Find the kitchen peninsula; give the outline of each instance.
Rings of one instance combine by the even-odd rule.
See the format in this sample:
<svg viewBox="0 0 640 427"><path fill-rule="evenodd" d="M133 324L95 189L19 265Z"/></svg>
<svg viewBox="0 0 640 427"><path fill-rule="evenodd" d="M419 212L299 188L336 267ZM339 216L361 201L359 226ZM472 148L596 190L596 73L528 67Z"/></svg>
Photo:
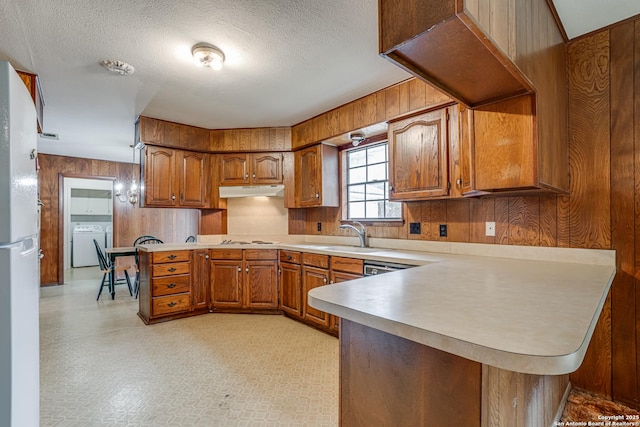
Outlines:
<svg viewBox="0 0 640 427"><path fill-rule="evenodd" d="M308 304L314 308L340 317L341 371L341 425L404 425L527 426L550 425L557 415L569 384L568 374L580 366L615 273L615 256L613 251L548 248L504 247L474 244L400 243L386 239L375 239L376 248L360 248L319 243L260 245L179 244L142 246L141 260L182 251L170 261L180 265L180 257L195 251L263 251L270 253L293 251L327 256L409 263L419 267L312 289L308 295ZM203 285L211 292L216 284L196 275L181 285L184 291L173 304L189 316L189 291ZM150 264L141 263L140 314L142 318L153 300L149 279L154 276ZM188 267L173 266L176 273ZM198 313L209 312L204 304Z"/></svg>

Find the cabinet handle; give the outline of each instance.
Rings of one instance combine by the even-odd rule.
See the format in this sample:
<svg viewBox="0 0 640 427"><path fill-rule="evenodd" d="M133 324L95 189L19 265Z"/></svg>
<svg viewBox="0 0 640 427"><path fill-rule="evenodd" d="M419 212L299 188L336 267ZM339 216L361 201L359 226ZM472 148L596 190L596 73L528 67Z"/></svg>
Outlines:
<svg viewBox="0 0 640 427"><path fill-rule="evenodd" d="M326 285L327 283L327 278L324 278L323 281Z"/></svg>
<svg viewBox="0 0 640 427"><path fill-rule="evenodd" d="M241 272L241 267L237 267L237 271L240 272Z"/></svg>
<svg viewBox="0 0 640 427"><path fill-rule="evenodd" d="M460 186L461 184L462 186L462 178L458 178L456 181L456 184Z"/></svg>
<svg viewBox="0 0 640 427"><path fill-rule="evenodd" d="M315 196L318 200L320 197L319 192L318 194L317 192Z"/></svg>
<svg viewBox="0 0 640 427"><path fill-rule="evenodd" d="M172 267L168 269L169 272L173 272L176 271L176 268Z"/></svg>
<svg viewBox="0 0 640 427"><path fill-rule="evenodd" d="M291 255L287 255L287 260L291 260L292 258L292 256Z"/></svg>
<svg viewBox="0 0 640 427"><path fill-rule="evenodd" d="M209 259L209 255L207 255L209 254L205 255L205 259Z"/></svg>
<svg viewBox="0 0 640 427"><path fill-rule="evenodd" d="M245 273L249 273L249 267L246 267L245 271L247 272Z"/></svg>
<svg viewBox="0 0 640 427"><path fill-rule="evenodd" d="M173 201L175 201L176 198L174 194L172 194L171 199Z"/></svg>
<svg viewBox="0 0 640 427"><path fill-rule="evenodd" d="M176 302L172 302L168 304L169 307L173 307L178 304Z"/></svg>
<svg viewBox="0 0 640 427"><path fill-rule="evenodd" d="M394 191L394 189L393 185L389 185L389 191Z"/></svg>
<svg viewBox="0 0 640 427"><path fill-rule="evenodd" d="M171 283L166 286L171 289L172 289L176 287L176 284L175 283Z"/></svg>
<svg viewBox="0 0 640 427"><path fill-rule="evenodd" d="M245 174L245 179L248 179L249 178L249 174L247 174L249 173Z"/></svg>
<svg viewBox="0 0 640 427"><path fill-rule="evenodd" d="M177 256L173 254L169 255L168 258L172 260L176 258L177 258Z"/></svg>
<svg viewBox="0 0 640 427"><path fill-rule="evenodd" d="M255 179L256 178L256 174L255 173L251 176Z"/></svg>

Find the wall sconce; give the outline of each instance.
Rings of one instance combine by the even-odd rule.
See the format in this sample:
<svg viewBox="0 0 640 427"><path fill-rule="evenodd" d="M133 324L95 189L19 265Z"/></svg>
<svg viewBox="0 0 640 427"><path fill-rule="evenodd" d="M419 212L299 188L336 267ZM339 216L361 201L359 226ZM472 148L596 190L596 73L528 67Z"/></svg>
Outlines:
<svg viewBox="0 0 640 427"><path fill-rule="evenodd" d="M125 203L128 200L133 206L137 203L139 199L140 192L136 183L135 178L131 183L130 189L126 191L126 197L123 198L122 190L123 184L121 183L116 183L114 187L115 192L115 196L121 203Z"/></svg>

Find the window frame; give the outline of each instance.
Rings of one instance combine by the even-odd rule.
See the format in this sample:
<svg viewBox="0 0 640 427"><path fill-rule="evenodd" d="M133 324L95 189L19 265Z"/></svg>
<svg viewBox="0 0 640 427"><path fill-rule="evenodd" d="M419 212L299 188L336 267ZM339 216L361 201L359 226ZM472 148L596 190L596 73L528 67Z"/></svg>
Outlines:
<svg viewBox="0 0 640 427"><path fill-rule="evenodd" d="M364 185L383 181L366 181L361 183L353 184L349 184L349 164L348 157L349 153L358 150L372 148L378 145L386 144L387 148L386 162L387 168L387 174L386 181L388 186L390 172L389 167L389 144L385 134L385 137L353 147L343 148L340 156L341 168L340 186L342 194L341 201L341 221L346 223L356 221L372 225L403 226L406 216L406 208L405 203L398 201L394 201L388 198L384 199L385 203L399 203L401 209L399 218L349 218L349 203L348 190L350 185ZM369 166L366 162L364 167Z"/></svg>

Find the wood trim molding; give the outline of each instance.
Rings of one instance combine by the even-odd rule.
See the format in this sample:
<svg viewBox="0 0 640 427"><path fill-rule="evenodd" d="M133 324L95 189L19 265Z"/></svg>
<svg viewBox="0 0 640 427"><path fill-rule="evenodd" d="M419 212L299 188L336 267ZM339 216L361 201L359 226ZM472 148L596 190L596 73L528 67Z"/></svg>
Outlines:
<svg viewBox="0 0 640 427"><path fill-rule="evenodd" d="M546 0L546 2L552 14L560 32L565 42L565 43L569 42L569 39L564 27L564 26L561 21L554 3L553 0Z"/></svg>

